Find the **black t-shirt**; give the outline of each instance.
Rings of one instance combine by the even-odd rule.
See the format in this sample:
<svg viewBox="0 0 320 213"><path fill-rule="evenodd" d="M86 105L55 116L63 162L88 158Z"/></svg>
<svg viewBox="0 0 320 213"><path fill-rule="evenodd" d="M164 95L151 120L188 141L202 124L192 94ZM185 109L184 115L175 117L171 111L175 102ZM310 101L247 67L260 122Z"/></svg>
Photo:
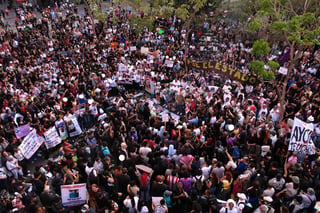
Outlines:
<svg viewBox="0 0 320 213"><path fill-rule="evenodd" d="M168 189L168 186L166 184L162 183L163 184L155 183L152 186L152 196L160 197L163 196L164 191Z"/></svg>
<svg viewBox="0 0 320 213"><path fill-rule="evenodd" d="M125 174L118 174L116 177L118 187L119 191L120 192L124 194L127 192L127 185L129 184L130 180L130 176L129 176Z"/></svg>

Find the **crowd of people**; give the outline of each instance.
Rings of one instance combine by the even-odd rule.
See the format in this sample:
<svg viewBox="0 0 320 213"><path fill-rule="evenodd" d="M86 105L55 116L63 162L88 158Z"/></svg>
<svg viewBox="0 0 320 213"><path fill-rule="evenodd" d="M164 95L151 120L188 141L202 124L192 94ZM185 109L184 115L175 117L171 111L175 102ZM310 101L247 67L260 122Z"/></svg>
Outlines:
<svg viewBox="0 0 320 213"><path fill-rule="evenodd" d="M132 11L116 7L105 23L95 23L88 14L79 15L77 11L64 13L57 4L44 10L41 17L37 17L27 4L16 9L16 28L4 26L1 34L0 71L0 101L1 107L0 122L0 212L127 212L131 213L162 212L216 212L227 213L253 212L257 213L278 212L315 212L319 208L316 201L320 200L319 115L319 62L320 52L317 46L305 49L289 78L288 86L282 83L284 75L276 71L276 81L262 82L255 85L244 85L216 73L185 67L184 55L193 60L217 60L250 74L249 63L255 57L250 53L252 45L238 39L229 26L222 20L217 23L206 20L199 31L186 35L182 21L175 16L166 20L157 21L154 31L146 28L141 33L128 23ZM66 135L61 135L62 143L48 150L43 143L38 151L43 153L45 162L32 166L31 160L22 155L20 148L23 138L17 138L15 130L20 126L28 124L41 137L53 126L61 134L59 123L70 116L76 116L82 134L72 137L68 128ZM312 155L287 151L292 126L289 121L296 117L315 125L315 131L311 134L317 151ZM60 186L86 183L88 193L85 204L72 207L64 205ZM270 54L263 56L262 60L276 60L285 68L289 60L284 57L288 50L284 43L273 47ZM210 32L218 46L205 43L216 51L201 51L199 39L206 32ZM280 91L284 85L287 89L284 117L280 121Z"/></svg>

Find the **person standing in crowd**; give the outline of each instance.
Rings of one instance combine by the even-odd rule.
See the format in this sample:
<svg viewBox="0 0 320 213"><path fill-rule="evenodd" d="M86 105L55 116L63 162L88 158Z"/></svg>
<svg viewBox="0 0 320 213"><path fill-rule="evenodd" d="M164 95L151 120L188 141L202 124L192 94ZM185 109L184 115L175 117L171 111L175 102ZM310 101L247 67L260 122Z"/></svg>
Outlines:
<svg viewBox="0 0 320 213"><path fill-rule="evenodd" d="M252 42L235 33L237 24L230 25L224 17L215 22L210 18L215 14L206 14L205 20L199 23L202 30L186 32L183 19L176 15L167 19L154 17L154 28L145 26L141 32L129 23L135 10L114 5L114 11L108 11L105 23L91 20L92 1L83 13L82 5L59 1L43 10L39 6L25 2L16 9L16 28L4 23L0 26L0 212L150 212L248 212L312 212L320 197L319 130L320 114L319 47L300 47L301 55L286 76L288 84L282 86L283 76L280 71L287 68L289 58L285 60L289 48L285 44L271 43L272 48L269 54L257 57L252 54ZM244 78L251 73L250 64L253 59L264 61L266 70L270 70L270 59L282 65L279 69L272 71L277 78L273 81L251 84L234 80L223 74L211 62L222 62L221 69L240 74ZM311 131L310 152L295 149L288 151L295 118L313 125L315 130ZM85 182L88 193L85 201L77 206L67 207L62 185L76 185ZM281 118L281 89L286 89L284 118ZM139 11L140 17L149 18L149 14ZM215 72L205 70L209 65L215 68ZM153 206L157 196L161 201ZM36 6L41 13L33 11ZM195 20L201 20L196 13Z"/></svg>

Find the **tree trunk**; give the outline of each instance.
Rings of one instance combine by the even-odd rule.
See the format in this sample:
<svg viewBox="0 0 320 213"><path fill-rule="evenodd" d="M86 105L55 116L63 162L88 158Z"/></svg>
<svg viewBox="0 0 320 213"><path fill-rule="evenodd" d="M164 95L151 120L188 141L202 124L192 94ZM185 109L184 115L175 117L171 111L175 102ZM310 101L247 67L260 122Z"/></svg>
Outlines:
<svg viewBox="0 0 320 213"><path fill-rule="evenodd" d="M195 15L195 12L193 12L190 16L186 23L186 37L185 42L186 42L184 50L184 58L183 58L185 66L185 72L188 73L187 57L189 50L188 52L189 44L189 35L191 31L190 26L191 22Z"/></svg>
<svg viewBox="0 0 320 213"><path fill-rule="evenodd" d="M289 79L294 66L295 61L294 58L294 45L290 45L290 63L289 65L287 74L283 83L283 87L280 95L280 109L279 122L281 122L283 120L284 114L286 107L285 109L285 104L286 90Z"/></svg>

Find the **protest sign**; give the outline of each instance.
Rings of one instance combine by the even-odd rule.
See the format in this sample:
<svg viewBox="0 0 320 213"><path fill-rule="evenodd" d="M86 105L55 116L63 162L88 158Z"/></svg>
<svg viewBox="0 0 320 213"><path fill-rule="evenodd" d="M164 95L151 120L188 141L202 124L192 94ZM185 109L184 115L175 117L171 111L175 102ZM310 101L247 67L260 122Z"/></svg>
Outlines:
<svg viewBox="0 0 320 213"><path fill-rule="evenodd" d="M27 125L20 126L16 128L15 129L15 134L17 138L18 139L19 139L29 134L30 132L30 128L29 124L25 124Z"/></svg>
<svg viewBox="0 0 320 213"><path fill-rule="evenodd" d="M141 51L140 49L141 54L147 55L149 51L149 48L145 47L141 47Z"/></svg>
<svg viewBox="0 0 320 213"><path fill-rule="evenodd" d="M140 164L135 166L137 167L136 168L144 172L148 173L152 173L153 171L153 169L147 166Z"/></svg>
<svg viewBox="0 0 320 213"><path fill-rule="evenodd" d="M287 75L288 69L289 68L284 67L280 67L279 69L279 73L284 74L282 75Z"/></svg>
<svg viewBox="0 0 320 213"><path fill-rule="evenodd" d="M294 118L294 122L292 130L289 144L288 149L290 151L303 152L309 155L311 155L315 153L315 147L311 137L314 129L314 127L312 123L308 123L304 122L297 118Z"/></svg>
<svg viewBox="0 0 320 213"><path fill-rule="evenodd" d="M172 68L174 64L174 61L166 59L165 62L166 67Z"/></svg>
<svg viewBox="0 0 320 213"><path fill-rule="evenodd" d="M52 148L61 143L61 139L55 127L50 128L49 130L44 133L45 139L45 145L47 149Z"/></svg>
<svg viewBox="0 0 320 213"><path fill-rule="evenodd" d="M118 66L118 71L121 72L126 72L128 69L128 67L122 63L119 63Z"/></svg>
<svg viewBox="0 0 320 213"><path fill-rule="evenodd" d="M148 93L152 95L154 95L155 91L155 83L150 79L146 79L145 86L145 91Z"/></svg>
<svg viewBox="0 0 320 213"><path fill-rule="evenodd" d="M39 140L38 136L35 129L34 129L26 136L22 142L19 147L19 149L24 157L29 160L38 149L41 146L42 142L43 141Z"/></svg>
<svg viewBox="0 0 320 213"><path fill-rule="evenodd" d="M167 113L163 113L162 116L162 122L168 122L169 121L169 117Z"/></svg>
<svg viewBox="0 0 320 213"><path fill-rule="evenodd" d="M69 137L73 137L81 134L82 132L82 131L79 125L77 118L73 115L71 116L69 116L64 118L65 122L66 125L68 129Z"/></svg>
<svg viewBox="0 0 320 213"><path fill-rule="evenodd" d="M136 51L137 50L136 46L131 46L129 47L130 51Z"/></svg>
<svg viewBox="0 0 320 213"><path fill-rule="evenodd" d="M61 194L62 202L63 206L67 206L68 207L81 205L85 203L86 203L86 199L87 193L86 184L75 184L71 185L62 185L61 188Z"/></svg>
<svg viewBox="0 0 320 213"><path fill-rule="evenodd" d="M62 140L65 140L68 136L66 126L64 121L62 120L57 120L55 123L55 125L58 130L58 132Z"/></svg>

